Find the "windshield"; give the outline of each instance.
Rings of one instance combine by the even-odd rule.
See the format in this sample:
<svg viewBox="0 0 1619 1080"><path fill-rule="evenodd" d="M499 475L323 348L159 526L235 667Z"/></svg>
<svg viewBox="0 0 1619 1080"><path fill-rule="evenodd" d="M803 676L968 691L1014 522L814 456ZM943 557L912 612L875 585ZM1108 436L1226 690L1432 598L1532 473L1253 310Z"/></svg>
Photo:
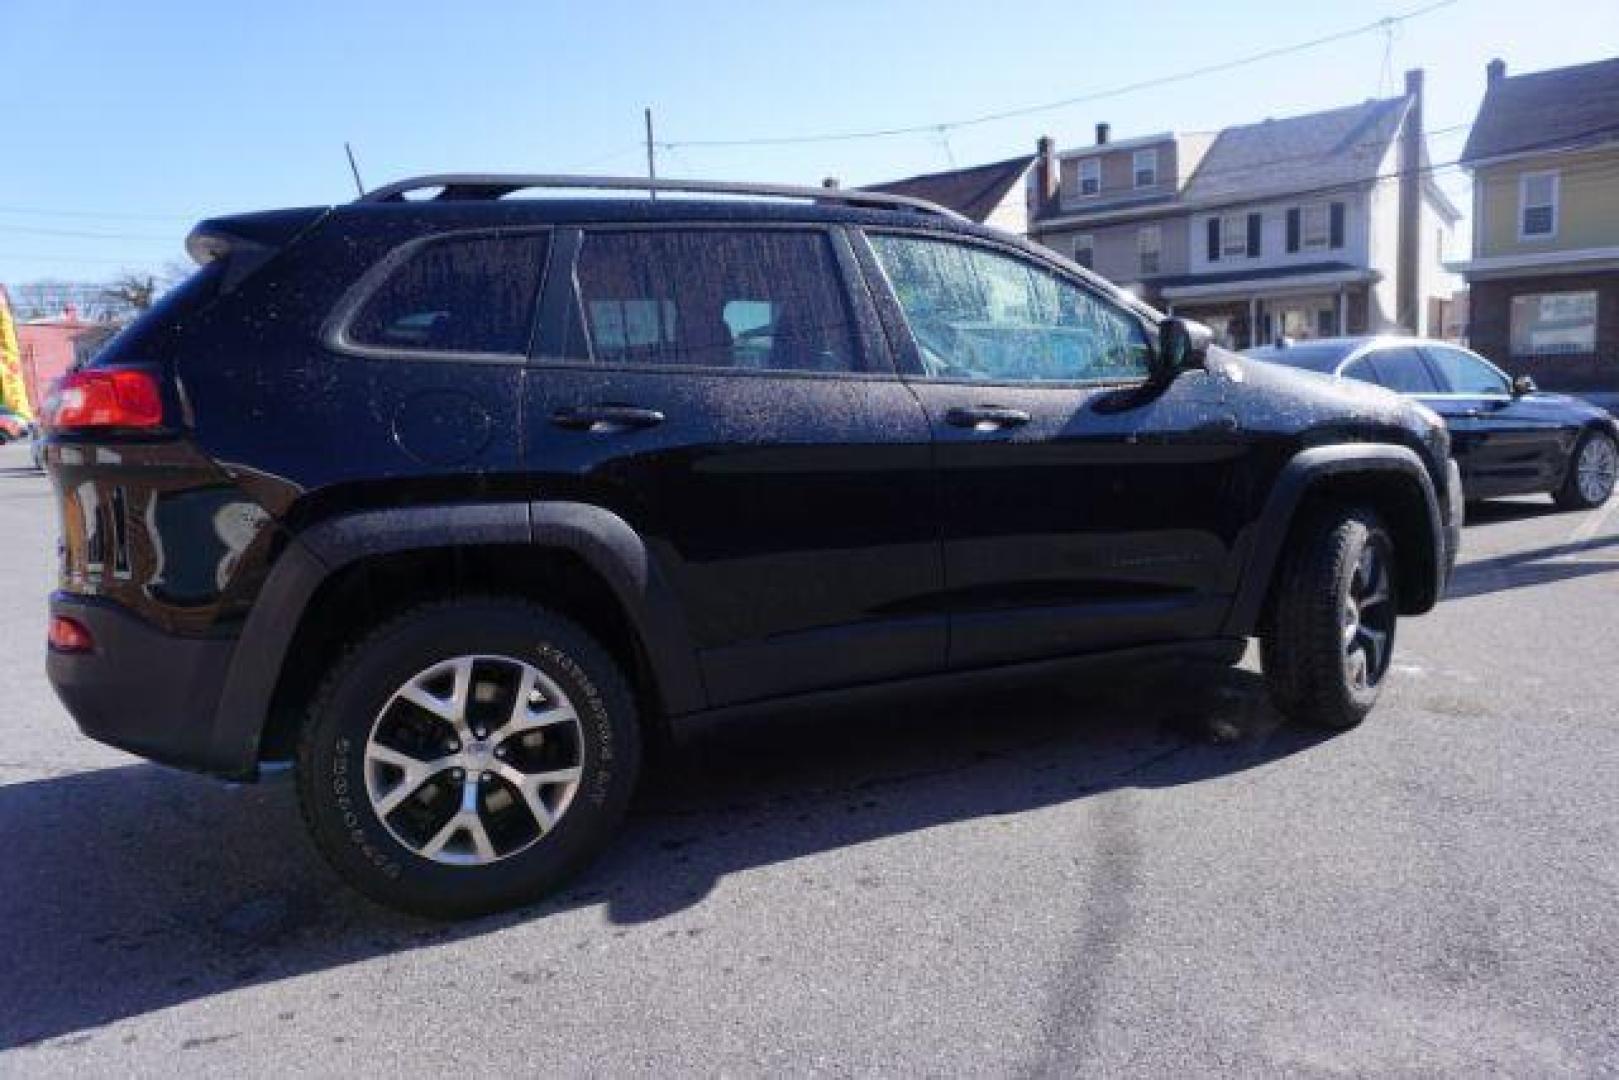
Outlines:
<svg viewBox="0 0 1619 1080"><path fill-rule="evenodd" d="M1269 346L1244 351L1244 355L1252 358L1317 372L1331 373L1357 345L1352 342L1294 344L1284 348Z"/></svg>

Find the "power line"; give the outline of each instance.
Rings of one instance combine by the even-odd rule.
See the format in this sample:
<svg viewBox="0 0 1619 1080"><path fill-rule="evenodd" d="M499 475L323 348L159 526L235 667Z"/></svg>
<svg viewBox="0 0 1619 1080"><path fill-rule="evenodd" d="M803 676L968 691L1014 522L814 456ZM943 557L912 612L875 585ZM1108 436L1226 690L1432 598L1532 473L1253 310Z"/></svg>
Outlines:
<svg viewBox="0 0 1619 1080"><path fill-rule="evenodd" d="M1257 52L1239 58L1054 101L946 121L893 127L795 136L767 136L748 138L675 140L660 144L666 147L720 147L796 145L862 140L929 133L984 124L1047 112L1185 81L1242 67L1369 33L1381 31L1455 4L1461 0L1438 0L1427 5L1313 39Z"/></svg>
<svg viewBox="0 0 1619 1080"><path fill-rule="evenodd" d="M179 238L175 235L144 234L115 232L98 232L41 227L0 224L0 232L57 237L93 239L142 240L177 242Z"/></svg>

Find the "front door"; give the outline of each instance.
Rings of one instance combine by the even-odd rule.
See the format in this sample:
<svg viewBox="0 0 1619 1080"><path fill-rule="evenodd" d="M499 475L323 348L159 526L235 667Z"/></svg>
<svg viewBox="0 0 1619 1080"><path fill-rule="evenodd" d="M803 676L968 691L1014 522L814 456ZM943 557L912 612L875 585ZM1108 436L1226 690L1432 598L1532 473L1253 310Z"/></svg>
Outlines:
<svg viewBox="0 0 1619 1080"><path fill-rule="evenodd" d="M1422 348L1442 392L1423 400L1443 415L1452 434L1454 455L1462 472L1463 487L1469 498L1551 490L1560 482L1569 434L1561 420L1536 403L1532 395L1514 396L1509 378L1482 358L1455 346L1425 344Z"/></svg>
<svg viewBox="0 0 1619 1080"><path fill-rule="evenodd" d="M945 530L945 566L951 604L950 665L964 667L1215 635L1230 590L1231 546L1238 523L1229 509L1234 464L1240 452L1217 379L1205 371L1189 371L1162 388L1146 384L1151 332L1141 315L1077 279L1010 247L912 233L872 231L865 262L900 347L902 369L925 407L935 435Z"/></svg>
<svg viewBox="0 0 1619 1080"><path fill-rule="evenodd" d="M867 296L847 288L848 243L839 232L818 227L643 226L590 228L563 234L550 270L540 356L529 370L525 464L537 498L584 500L617 512L644 538L682 605L711 706L931 671L943 664L946 617L938 606L943 580L928 422L914 397L894 373Z"/></svg>

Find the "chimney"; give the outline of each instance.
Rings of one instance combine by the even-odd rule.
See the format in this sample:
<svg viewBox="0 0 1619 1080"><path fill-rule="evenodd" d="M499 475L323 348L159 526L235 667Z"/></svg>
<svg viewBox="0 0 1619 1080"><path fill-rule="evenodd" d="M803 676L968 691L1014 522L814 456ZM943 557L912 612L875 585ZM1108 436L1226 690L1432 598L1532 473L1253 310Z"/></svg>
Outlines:
<svg viewBox="0 0 1619 1080"><path fill-rule="evenodd" d="M1492 87L1501 81L1506 75L1506 63L1499 58L1494 58L1487 65L1487 87Z"/></svg>
<svg viewBox="0 0 1619 1080"><path fill-rule="evenodd" d="M826 189L840 189L840 181L838 177L829 176L822 179L821 186Z"/></svg>
<svg viewBox="0 0 1619 1080"><path fill-rule="evenodd" d="M1057 199L1060 181L1060 175L1057 163L1054 140L1049 136L1041 136L1037 141L1037 149L1035 169L1034 205L1031 209L1037 214Z"/></svg>
<svg viewBox="0 0 1619 1080"><path fill-rule="evenodd" d="M1405 84L1409 106L1400 136L1395 296L1397 326L1413 333L1421 334L1420 245L1423 180L1421 169L1424 143L1423 94L1423 70L1414 69L1406 73Z"/></svg>
<svg viewBox="0 0 1619 1080"><path fill-rule="evenodd" d="M1105 145L1109 142L1110 134L1110 124L1106 122L1098 122L1095 128L1095 141L1098 146Z"/></svg>

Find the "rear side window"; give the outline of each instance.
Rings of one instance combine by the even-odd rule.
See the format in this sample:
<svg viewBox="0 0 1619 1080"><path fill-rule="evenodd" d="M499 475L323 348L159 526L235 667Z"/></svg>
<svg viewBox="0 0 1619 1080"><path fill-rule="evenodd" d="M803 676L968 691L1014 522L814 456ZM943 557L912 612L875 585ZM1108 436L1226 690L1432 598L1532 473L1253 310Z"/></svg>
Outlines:
<svg viewBox="0 0 1619 1080"><path fill-rule="evenodd" d="M680 229L589 233L585 236L576 267L578 308L568 350L604 362L764 370L843 372L863 367L829 236L816 231Z"/></svg>
<svg viewBox="0 0 1619 1080"><path fill-rule="evenodd" d="M347 326L344 337L350 345L408 352L525 356L531 336L538 290L549 239L545 234L464 236L439 239L413 249L365 300Z"/></svg>
<svg viewBox="0 0 1619 1080"><path fill-rule="evenodd" d="M1373 383L1405 394L1432 394L1439 390L1426 365L1416 349L1408 347L1379 350L1353 363L1344 373L1350 377Z"/></svg>

